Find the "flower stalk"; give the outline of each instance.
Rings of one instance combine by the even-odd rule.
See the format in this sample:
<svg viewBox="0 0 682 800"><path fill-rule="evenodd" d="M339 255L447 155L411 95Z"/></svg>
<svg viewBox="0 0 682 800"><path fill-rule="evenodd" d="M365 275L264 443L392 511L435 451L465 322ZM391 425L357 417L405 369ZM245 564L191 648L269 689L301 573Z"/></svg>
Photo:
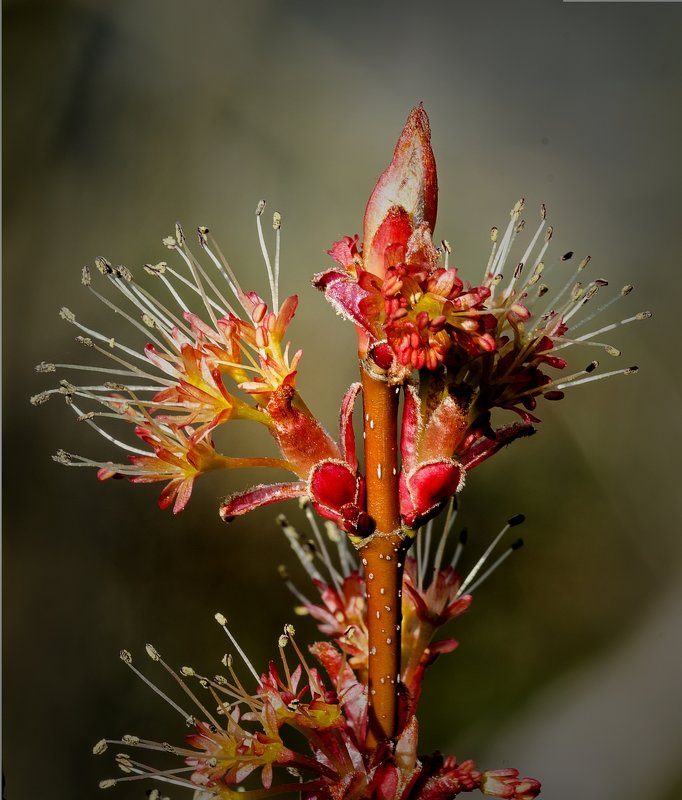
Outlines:
<svg viewBox="0 0 682 800"><path fill-rule="evenodd" d="M367 584L367 617L369 656L368 688L369 692L369 717L367 739L367 749L374 750L380 741L393 738L397 734L401 655L401 593L404 558L407 547L401 529L398 488L398 453L397 442L398 392L385 378L362 366L363 420L367 501L367 511L376 522L377 530L362 543L361 553Z"/></svg>

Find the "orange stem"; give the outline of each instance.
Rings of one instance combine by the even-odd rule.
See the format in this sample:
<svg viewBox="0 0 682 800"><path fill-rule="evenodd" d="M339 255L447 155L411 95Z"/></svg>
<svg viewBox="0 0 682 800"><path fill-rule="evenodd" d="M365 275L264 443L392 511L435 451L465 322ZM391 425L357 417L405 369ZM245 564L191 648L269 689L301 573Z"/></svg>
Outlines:
<svg viewBox="0 0 682 800"><path fill-rule="evenodd" d="M373 751L380 741L393 738L397 733L401 650L400 643L402 578L405 548L400 528L398 485L397 430L399 397L395 387L362 369L364 415L363 419L368 512L376 522L376 530L361 547L360 552L364 568L367 590L369 663L368 668L369 716L367 748Z"/></svg>

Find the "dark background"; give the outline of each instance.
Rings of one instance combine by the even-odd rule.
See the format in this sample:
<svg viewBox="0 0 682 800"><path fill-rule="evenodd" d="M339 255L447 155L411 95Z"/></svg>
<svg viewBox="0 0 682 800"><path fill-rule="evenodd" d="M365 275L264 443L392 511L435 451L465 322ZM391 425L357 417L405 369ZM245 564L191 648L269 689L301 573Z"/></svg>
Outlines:
<svg viewBox="0 0 682 800"><path fill-rule="evenodd" d="M137 0L5 0L4 12L4 763L8 800L98 797L97 780L115 773L110 759L88 755L95 740L128 732L180 742L183 724L118 661L118 650L127 646L153 676L142 647L151 639L171 663L215 671L227 645L212 616L222 609L255 663L263 666L292 612L274 566L290 558L268 508L227 528L216 517L217 497L249 483L246 474L202 478L187 510L177 518L156 508L157 488L97 482L91 472L63 469L49 459L58 447L105 460L113 452L56 401L36 410L27 401L52 379L31 371L36 362L83 360L70 328L56 316L62 304L102 330L124 333L79 285L81 267L101 254L134 270L168 255L160 242L176 221L210 225L247 288L265 289L252 212L261 196L284 215L282 293L299 292L302 304L291 335L306 350L300 373L304 397L333 431L341 392L355 378L352 332L309 285L309 276L329 265L324 250L340 235L360 230L364 204L412 105L423 100L430 115L441 186L438 235L450 239L464 278L478 279L487 258L489 225L505 225L508 208L523 193L531 210L544 201L557 231L553 253L592 254L594 273L637 289L605 322L651 307L656 317L609 335L640 375L577 388L563 402L544 408L541 434L504 453L472 475L463 498L463 520L472 532L471 562L508 515L525 511L527 548L479 593L471 613L452 627L461 650L435 664L421 708L421 750L442 749L491 767L514 765L544 781L547 800L674 800L682 791L680 584L679 406L680 186L682 5L675 3L448 2L321 3L310 0ZM145 797L141 783L111 790L120 799ZM234 448L253 447L236 424ZM300 639L313 637L310 623L299 620Z"/></svg>

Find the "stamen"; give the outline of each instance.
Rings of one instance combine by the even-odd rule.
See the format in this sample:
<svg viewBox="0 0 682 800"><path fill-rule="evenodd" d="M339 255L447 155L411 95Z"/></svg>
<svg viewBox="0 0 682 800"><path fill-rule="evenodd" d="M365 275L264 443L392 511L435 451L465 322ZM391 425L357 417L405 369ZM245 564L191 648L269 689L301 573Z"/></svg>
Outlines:
<svg viewBox="0 0 682 800"><path fill-rule="evenodd" d="M264 238L262 226L261 218L266 206L265 200L260 200L257 206L256 213L256 219L258 235L261 250L266 267L270 286L271 296L273 307L273 312L277 313L279 309L277 298L277 288L275 282L273 271Z"/></svg>
<svg viewBox="0 0 682 800"><path fill-rule="evenodd" d="M173 700L169 697L142 673L135 666L132 661L132 657L129 651L125 650L120 650L120 658L139 678L172 707L182 715L184 719L189 725L194 719L193 715L189 714Z"/></svg>
<svg viewBox="0 0 682 800"><path fill-rule="evenodd" d="M163 283L179 307L180 307L184 313L189 311L188 307L165 274L164 274L167 266L166 262L159 262L155 265L145 263L144 268L147 273L156 277L160 278Z"/></svg>
<svg viewBox="0 0 682 800"><path fill-rule="evenodd" d="M512 295L513 287L521 273L521 268L527 264L531 254L545 226L546 218L546 212L543 211L544 205L541 208L541 218L540 223L531 241L519 262L517 271L515 271L510 282L507 287L503 296L505 300ZM533 270L531 273L531 278L535 268L540 263L544 250L536 260ZM545 242L545 249L549 242Z"/></svg>
<svg viewBox="0 0 682 800"><path fill-rule="evenodd" d="M496 536L483 554L479 559L475 565L461 585L457 593L457 597L462 596L474 580L496 546L509 529L524 522L526 518L521 513L509 519L506 524Z"/></svg>
<svg viewBox="0 0 682 800"><path fill-rule="evenodd" d="M190 698L202 712L216 727L220 727L218 723L208 709L204 706L187 685L176 673L162 658L156 649L151 645L147 643L146 647L148 655L155 661L158 661L176 681Z"/></svg>
<svg viewBox="0 0 682 800"><path fill-rule="evenodd" d="M227 259L221 249L217 241L211 235L211 246L216 250L219 261L217 265L223 274L231 290L242 306L244 308L244 294L241 288L238 280ZM206 252L214 259L216 258L207 247Z"/></svg>
<svg viewBox="0 0 682 800"><path fill-rule="evenodd" d="M261 681L260 677L242 649L232 634L227 627L227 618L221 613L219 612L215 614L215 618L218 623L223 629L251 673L254 677L257 683L260 685Z"/></svg>
<svg viewBox="0 0 682 800"><path fill-rule="evenodd" d="M575 330L599 315L613 304L618 302L631 293L634 287L630 284L623 286L620 292L609 300L598 307L588 316L573 325L571 330Z"/></svg>
<svg viewBox="0 0 682 800"><path fill-rule="evenodd" d="M153 453L148 450L143 450L125 443L117 439L96 424L88 415L83 413L73 402L68 403L77 415L80 421L84 421L98 433L107 440L124 450L131 453L146 456L153 456Z"/></svg>
<svg viewBox="0 0 682 800"><path fill-rule="evenodd" d="M164 304L160 302L158 298L139 285L132 283L131 290L139 297L140 302L152 308L157 315L162 315L165 323L169 331L175 328L183 331L186 335L191 336L191 329L185 324L184 320L179 317ZM172 289L172 287L165 275L161 275L163 282ZM184 312L188 310L183 302L178 303Z"/></svg>
<svg viewBox="0 0 682 800"><path fill-rule="evenodd" d="M446 544L449 534L456 519L458 512L456 496L452 496L448 504L445 521L434 559L432 571L432 580L440 571Z"/></svg>
<svg viewBox="0 0 682 800"><path fill-rule="evenodd" d="M498 558L468 589L468 593L471 594L483 584L513 553L522 547L524 543L523 539L518 539L500 556Z"/></svg>
<svg viewBox="0 0 682 800"><path fill-rule="evenodd" d="M608 285L608 282L602 279L598 279L590 284L586 290L584 296L574 307L572 310L563 317L563 323L565 324L582 309L582 307L596 295L600 288Z"/></svg>
<svg viewBox="0 0 682 800"><path fill-rule="evenodd" d="M644 311L614 323L610 324L589 333L573 339L568 343L590 343L588 340L594 337L618 328L636 321L643 321L652 318L652 312L648 311ZM567 345L560 344L552 349L558 350ZM572 329L573 330L579 326L575 325Z"/></svg>
<svg viewBox="0 0 682 800"><path fill-rule="evenodd" d="M288 571L285 565L278 565L278 572L288 590L292 593L303 606L310 605L310 601L296 586L290 578Z"/></svg>
<svg viewBox="0 0 682 800"><path fill-rule="evenodd" d="M324 582L324 579L312 563L312 555L301 546L299 533L288 521L284 515L278 515L277 520L292 549L303 567L311 579Z"/></svg>
<svg viewBox="0 0 682 800"><path fill-rule="evenodd" d="M279 308L278 295L280 268L281 236L281 215L278 211L273 214L273 227L276 233L275 255L274 274L275 294L273 306L273 311L277 312Z"/></svg>
<svg viewBox="0 0 682 800"><path fill-rule="evenodd" d="M342 578L334 567L330 557L323 537L309 501L302 504L307 519L320 549L321 557L330 575L336 589L340 594Z"/></svg>
<svg viewBox="0 0 682 800"><path fill-rule="evenodd" d="M490 256L483 277L483 284L487 283L492 278L492 266L494 262L497 250L498 234L499 232L497 227L493 226L490 231L490 238L492 245Z"/></svg>
<svg viewBox="0 0 682 800"><path fill-rule="evenodd" d="M156 300L151 302L137 292L133 282L131 273L128 280L116 275L109 275L107 276L116 289L124 295L128 301L136 307L142 314L143 321L147 327L159 330L167 336L174 324L161 313Z"/></svg>
<svg viewBox="0 0 682 800"><path fill-rule="evenodd" d="M350 553L346 535L342 533L336 525L330 521L325 521L325 529L329 540L336 544L343 576L347 578L356 567L353 557Z"/></svg>
<svg viewBox="0 0 682 800"><path fill-rule="evenodd" d="M220 260L211 250L205 237L200 237L200 242L204 251L209 257L227 283L231 291L243 307L244 304L244 295L235 276L224 257ZM235 316L240 316L222 294L220 295L228 310ZM215 246L215 242L212 238L212 242ZM204 231L209 232L206 227ZM218 250L222 258L219 248Z"/></svg>
<svg viewBox="0 0 682 800"><path fill-rule="evenodd" d="M424 547L422 559L419 563L418 576L418 584L420 589L424 590L424 583L429 559L433 527L433 520L429 520L426 527Z"/></svg>
<svg viewBox="0 0 682 800"><path fill-rule="evenodd" d="M563 389L569 386L575 386L607 378L618 375L627 375L634 374L639 371L639 366L632 366L630 367L584 378L570 382L556 385L555 389Z"/></svg>
<svg viewBox="0 0 682 800"><path fill-rule="evenodd" d="M494 279L501 274L505 264L507 256L518 232L518 228L517 224L521 213L525 205L525 201L522 197L512 209L510 213L510 221L505 232L496 257L493 263L491 279L489 281L495 286Z"/></svg>
<svg viewBox="0 0 682 800"><path fill-rule="evenodd" d="M442 249L444 253L444 268L449 270L449 257L451 253L451 248L450 244L447 240L443 239L441 242Z"/></svg>
<svg viewBox="0 0 682 800"><path fill-rule="evenodd" d="M295 640L295 630L294 625L288 624L284 626L284 632L290 641L306 673L310 676L311 672L304 655L298 646Z"/></svg>
<svg viewBox="0 0 682 800"><path fill-rule="evenodd" d="M151 339L160 349L165 349L163 342L153 335L150 331L149 327L140 322L121 309L114 303L91 286L91 285L87 285L88 290L108 308L116 314L121 316L129 322L134 327L138 330L147 338ZM116 284L115 280L114 285Z"/></svg>
<svg viewBox="0 0 682 800"><path fill-rule="evenodd" d="M451 568L455 569L460 559L463 549L467 542L468 538L468 530L464 527L460 533L457 545L450 564Z"/></svg>
<svg viewBox="0 0 682 800"><path fill-rule="evenodd" d="M232 308L227 302L225 308L221 307L217 302L205 295L202 296L202 291L197 286L184 276L169 266L165 269L178 281L197 295L204 298L206 303L207 301L213 310L218 312L221 316L225 315L226 311ZM181 303L181 307L184 307L184 303ZM168 284L170 289L172 287Z"/></svg>
<svg viewBox="0 0 682 800"><path fill-rule="evenodd" d="M146 357L141 353L120 343L112 337L108 337L84 325L77 320L75 314L68 309L64 307L60 311L60 317L94 339L108 344L110 348L117 348L125 352L129 355L148 364Z"/></svg>
<svg viewBox="0 0 682 800"><path fill-rule="evenodd" d="M210 317L214 327L217 329L217 319L213 310L216 304L210 301L205 291L203 284L199 278L198 273L200 267L185 244L183 249L177 246L176 251L181 257L189 269L196 288L197 292L201 298L205 308ZM216 289L212 286L218 295L219 294Z"/></svg>

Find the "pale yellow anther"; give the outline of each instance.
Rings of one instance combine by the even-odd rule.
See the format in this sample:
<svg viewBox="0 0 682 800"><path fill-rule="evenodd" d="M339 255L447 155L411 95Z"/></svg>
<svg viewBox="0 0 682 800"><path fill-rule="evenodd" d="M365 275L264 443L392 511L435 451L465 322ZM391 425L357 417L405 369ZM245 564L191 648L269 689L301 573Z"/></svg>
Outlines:
<svg viewBox="0 0 682 800"><path fill-rule="evenodd" d="M35 366L35 371L39 373L52 373L56 371L56 368L55 364L49 363L44 361L39 364Z"/></svg>
<svg viewBox="0 0 682 800"><path fill-rule="evenodd" d="M102 257L96 257L95 261L95 265L99 272L104 275L112 272L112 267L110 262L106 258Z"/></svg>
<svg viewBox="0 0 682 800"><path fill-rule="evenodd" d="M158 652L153 645L148 643L145 647L147 654L152 660L156 661L160 661L160 656Z"/></svg>

